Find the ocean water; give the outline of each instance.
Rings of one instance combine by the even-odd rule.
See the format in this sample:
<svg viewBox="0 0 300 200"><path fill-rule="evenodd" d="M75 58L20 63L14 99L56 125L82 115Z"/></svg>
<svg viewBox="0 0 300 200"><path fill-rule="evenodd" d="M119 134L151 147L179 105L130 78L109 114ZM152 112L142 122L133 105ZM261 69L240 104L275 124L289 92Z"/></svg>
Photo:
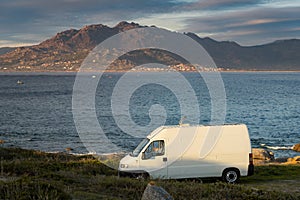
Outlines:
<svg viewBox="0 0 300 200"><path fill-rule="evenodd" d="M125 74L119 73L106 73L101 76L94 98L95 102L95 111L99 124L107 138L115 145L125 151L130 151L138 144L141 138L157 127L151 124L155 118L161 123L168 125L178 124L183 115L186 116L185 123L196 123L192 119L197 115L197 123L204 124L211 124L218 123L211 118L213 105L211 91L201 76L197 73L182 73L178 79L184 79L186 82L171 78L167 72L153 73L134 72ZM73 87L76 77L76 73L43 73L39 74L29 73L24 74L6 73L0 75L0 139L6 142L1 146L34 149L51 152L63 151L70 146L73 153L86 153L90 151L82 141L76 129L73 114L72 101ZM224 123L243 123L248 125L252 147L261 147L269 149L275 153L275 157L295 156L300 154L291 150L293 145L300 142L300 73L276 72L249 72L231 73L221 73L225 91L226 112ZM84 78L97 81L98 75L87 74ZM124 97L128 88L132 89L128 99ZM198 101L194 105L191 101L190 94ZM122 113L123 106L129 115ZM148 81L147 85L136 80ZM16 84L19 79L25 84ZM215 98L224 98L216 93ZM199 109L200 113L196 112L195 106ZM192 87L186 87L187 82Z"/></svg>

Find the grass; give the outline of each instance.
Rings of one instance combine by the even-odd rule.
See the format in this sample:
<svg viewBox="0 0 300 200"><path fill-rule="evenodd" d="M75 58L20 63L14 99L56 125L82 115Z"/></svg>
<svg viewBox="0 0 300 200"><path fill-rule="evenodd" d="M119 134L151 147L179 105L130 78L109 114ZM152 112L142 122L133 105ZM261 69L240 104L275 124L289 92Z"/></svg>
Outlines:
<svg viewBox="0 0 300 200"><path fill-rule="evenodd" d="M63 153L52 154L37 151L14 148L0 148L1 166L3 170L0 180L0 199L141 199L143 192L149 181L138 180L126 178L118 178L115 170L111 169L92 156L75 156ZM165 181L161 180L155 180L156 184L163 187L167 191L176 199L300 199L300 165L272 165L270 166L260 166L256 167L254 176L241 178L240 184L226 184L216 180L208 180L204 182L197 180L169 180Z"/></svg>

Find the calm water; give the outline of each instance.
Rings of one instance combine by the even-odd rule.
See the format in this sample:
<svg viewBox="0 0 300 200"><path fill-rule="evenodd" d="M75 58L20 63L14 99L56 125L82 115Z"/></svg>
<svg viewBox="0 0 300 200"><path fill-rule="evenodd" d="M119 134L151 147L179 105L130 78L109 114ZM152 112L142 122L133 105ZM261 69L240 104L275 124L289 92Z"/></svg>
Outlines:
<svg viewBox="0 0 300 200"><path fill-rule="evenodd" d="M4 146L9 146L50 151L64 151L68 147L72 147L74 153L87 153L86 149L77 133L72 113L72 96L75 74L0 74L0 139L5 140ZM252 144L253 147L264 147L273 149L276 157L300 155L289 149L295 144L300 142L300 73L221 73L225 87L227 107L225 123L244 123L248 125ZM149 110L153 104L159 104L165 108L165 113L153 113L159 117L166 118L166 124L178 124L182 114L179 110L182 108L175 95L169 88L155 83L141 86L132 93L129 103L128 111L134 123L140 126L145 126L150 123ZM123 74L113 73L106 73L101 77L96 96L96 111L100 125L109 139L124 150L132 150L140 140L122 131L116 124L114 116L122 119L123 115L112 116L111 103L111 97L113 89ZM210 120L211 99L207 88L199 74L193 73L184 73L184 77L192 86L196 94L201 115L199 123L204 124L215 123ZM167 73L129 73L129 80L144 79L166 80ZM177 84L177 80L169 80L175 87L181 89L181 85ZM17 80L22 80L24 84L18 85ZM192 107L187 106L193 115ZM92 79L92 75L85 77ZM185 121L189 122L189 115Z"/></svg>

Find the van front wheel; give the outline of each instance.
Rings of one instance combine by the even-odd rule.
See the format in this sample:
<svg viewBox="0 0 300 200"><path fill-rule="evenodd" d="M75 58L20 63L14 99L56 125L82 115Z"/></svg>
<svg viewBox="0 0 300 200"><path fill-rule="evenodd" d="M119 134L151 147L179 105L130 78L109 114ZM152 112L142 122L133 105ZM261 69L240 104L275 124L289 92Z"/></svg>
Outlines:
<svg viewBox="0 0 300 200"><path fill-rule="evenodd" d="M228 183L235 183L239 180L240 174L238 169L232 168L231 168L224 170L224 171L222 175L223 182L224 181Z"/></svg>
<svg viewBox="0 0 300 200"><path fill-rule="evenodd" d="M146 173L138 173L140 174L136 174L135 177L136 179L141 180L145 180L149 178L149 175Z"/></svg>

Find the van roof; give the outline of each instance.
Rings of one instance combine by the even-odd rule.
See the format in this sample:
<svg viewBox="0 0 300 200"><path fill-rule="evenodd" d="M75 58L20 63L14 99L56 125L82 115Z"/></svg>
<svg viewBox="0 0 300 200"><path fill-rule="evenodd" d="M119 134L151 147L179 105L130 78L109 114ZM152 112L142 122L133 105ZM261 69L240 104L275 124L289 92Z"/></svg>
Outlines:
<svg viewBox="0 0 300 200"><path fill-rule="evenodd" d="M231 126L246 125L244 124L238 123L240 124L226 124L210 125L205 125L197 124L193 125L187 124L175 125L161 126L156 129L150 133L150 134L146 137L150 139L156 135L164 129L169 129L181 127L181 128L196 127L200 127L217 126Z"/></svg>

